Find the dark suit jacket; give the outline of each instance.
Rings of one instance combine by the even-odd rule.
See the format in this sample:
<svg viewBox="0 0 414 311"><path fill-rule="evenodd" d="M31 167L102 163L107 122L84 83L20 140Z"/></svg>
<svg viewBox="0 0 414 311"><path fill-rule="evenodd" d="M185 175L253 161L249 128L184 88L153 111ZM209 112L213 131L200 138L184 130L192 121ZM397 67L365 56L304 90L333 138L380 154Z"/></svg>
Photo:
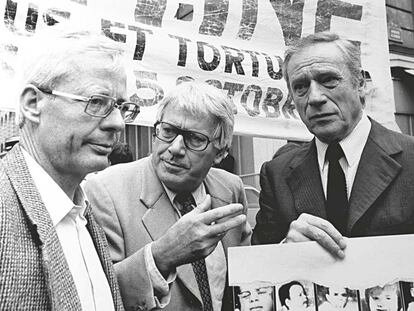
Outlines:
<svg viewBox="0 0 414 311"><path fill-rule="evenodd" d="M385 235L414 233L414 138L388 130L376 122L371 120L372 125L370 133L362 154L355 178L350 198L349 215L346 236L351 237ZM302 213L306 213L327 219L324 195L318 166L315 140L309 143L291 148L282 149L273 160L263 164L260 177L262 190L260 196L260 210L257 215L257 222L252 239L253 244L279 243L286 236L290 223Z"/></svg>
<svg viewBox="0 0 414 311"><path fill-rule="evenodd" d="M151 156L143 159L130 163L116 165L96 174L89 175L84 188L93 205L98 207L94 212L98 221L104 229L110 246L111 255L114 262L124 304L127 310L136 310L140 308L147 310L154 307L153 298L153 290L145 263L143 246L161 237L177 221L175 211L165 191L152 166ZM204 181L205 186L212 199L212 208L234 203L241 203L247 208L245 193L242 182L240 178L223 170L211 168ZM164 310L178 311L202 310L201 298L191 264L186 264L177 268L177 278L171 289L171 300ZM227 256L227 248L231 246L246 245L250 243L251 229L247 223L229 231L223 238L222 242Z"/></svg>
<svg viewBox="0 0 414 311"><path fill-rule="evenodd" d="M0 306L0 310L72 310L77 311L82 309L75 285L51 219L30 175L22 153L19 146L15 146L0 162ZM111 289L114 302L115 310L123 310L121 299L113 268L107 249L107 243L104 233L94 219L89 208L85 215L88 221L87 228L93 240Z"/></svg>

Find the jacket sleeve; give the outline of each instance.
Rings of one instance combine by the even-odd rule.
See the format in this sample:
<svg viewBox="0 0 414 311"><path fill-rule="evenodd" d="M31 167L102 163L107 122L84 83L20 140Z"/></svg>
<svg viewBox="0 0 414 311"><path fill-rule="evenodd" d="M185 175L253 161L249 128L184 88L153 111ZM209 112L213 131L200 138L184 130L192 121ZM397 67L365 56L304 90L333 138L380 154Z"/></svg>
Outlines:
<svg viewBox="0 0 414 311"><path fill-rule="evenodd" d="M240 246L246 246L251 245L251 241L252 229L247 220L243 225L241 237ZM241 179L239 179L240 183L240 192L239 199L240 197L239 204L240 202L243 206L243 212L246 216L247 215L247 211L248 205L246 194L245 192L243 183Z"/></svg>
<svg viewBox="0 0 414 311"><path fill-rule="evenodd" d="M262 166L260 174L260 180L261 190L259 200L260 209L256 217L256 225L253 232L252 240L252 244L272 244L281 242L285 238L290 224L285 220L283 215L280 211L279 201L276 194L274 175L281 172L276 172L269 168L269 162L265 162Z"/></svg>

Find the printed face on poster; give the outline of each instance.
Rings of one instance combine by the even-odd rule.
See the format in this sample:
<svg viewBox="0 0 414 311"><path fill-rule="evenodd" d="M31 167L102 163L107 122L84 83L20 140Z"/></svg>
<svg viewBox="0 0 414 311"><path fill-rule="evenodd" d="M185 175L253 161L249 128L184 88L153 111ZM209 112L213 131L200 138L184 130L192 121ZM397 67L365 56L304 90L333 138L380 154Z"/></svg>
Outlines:
<svg viewBox="0 0 414 311"><path fill-rule="evenodd" d="M394 109L392 85L389 69L389 62L385 5L384 1L359 0L347 1L326 0L276 1L245 0L195 1L164 0L160 1L124 0L121 5L113 0L31 0L0 0L0 14L4 19L0 26L0 82L5 90L13 90L12 79L17 60L19 46L35 33L54 26L57 22L93 28L124 44L129 72L129 96L138 101L141 107L141 113L136 120L137 124L150 126L154 124L157 104L178 81L189 78L214 84L234 99L236 114L235 132L239 134L307 141L311 136L301 121L286 88L281 69L285 49L297 39L312 33L331 30L360 45L363 69L370 75L366 112L383 124L394 127ZM0 104L2 109L15 109L15 98L7 98ZM178 17L179 12L192 12L189 18Z"/></svg>
<svg viewBox="0 0 414 311"><path fill-rule="evenodd" d="M414 311L414 270L412 269L414 240L414 235L359 238L348 239L345 260L335 259L315 242L293 243L285 244L229 248L229 283L233 288L234 310L317 311Z"/></svg>

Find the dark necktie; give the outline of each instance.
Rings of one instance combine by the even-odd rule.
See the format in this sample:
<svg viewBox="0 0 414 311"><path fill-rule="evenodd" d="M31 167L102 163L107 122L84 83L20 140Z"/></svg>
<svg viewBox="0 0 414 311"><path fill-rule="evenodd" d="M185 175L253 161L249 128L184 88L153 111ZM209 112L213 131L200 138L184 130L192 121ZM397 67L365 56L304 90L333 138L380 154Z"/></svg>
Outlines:
<svg viewBox="0 0 414 311"><path fill-rule="evenodd" d="M202 259L192 263L192 265L196 280L198 285L202 300L203 304L203 311L213 311L212 302L209 284L207 271L205 261L206 260ZM189 212L193 209L195 205L195 201L191 193L181 193L176 196L176 200L180 205L180 211L183 216Z"/></svg>
<svg viewBox="0 0 414 311"><path fill-rule="evenodd" d="M326 158L329 162L327 189L327 211L328 219L343 236L346 232L348 213L348 202L346 182L344 173L339 163L339 159L343 157L344 155L343 151L339 143L334 143L329 145L326 154Z"/></svg>

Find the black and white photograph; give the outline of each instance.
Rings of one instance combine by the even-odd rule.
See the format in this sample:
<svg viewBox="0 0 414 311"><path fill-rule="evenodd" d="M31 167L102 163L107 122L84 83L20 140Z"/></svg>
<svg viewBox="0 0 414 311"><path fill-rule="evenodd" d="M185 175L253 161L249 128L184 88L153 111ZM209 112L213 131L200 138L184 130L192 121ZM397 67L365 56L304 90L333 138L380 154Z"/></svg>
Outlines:
<svg viewBox="0 0 414 311"><path fill-rule="evenodd" d="M299 280L295 280L290 282L277 286L277 300L278 310L287 311L315 311L315 299L314 292L313 283L307 281Z"/></svg>
<svg viewBox="0 0 414 311"><path fill-rule="evenodd" d="M337 286L333 286L327 287L320 285L315 284L316 295L317 303L317 311L359 311L359 304L360 306L359 297L359 291L354 289L349 289L345 287Z"/></svg>
<svg viewBox="0 0 414 311"><path fill-rule="evenodd" d="M0 311L155 311L414 311L414 101L414 0L0 0Z"/></svg>
<svg viewBox="0 0 414 311"><path fill-rule="evenodd" d="M402 311L403 309L401 291L399 282L394 282L396 283L387 284L366 289L363 299L363 311Z"/></svg>
<svg viewBox="0 0 414 311"><path fill-rule="evenodd" d="M275 287L271 283L261 282L253 282L255 283L245 284L238 286L233 287L234 293L234 310L243 311L257 310L258 311L276 311L276 304Z"/></svg>

